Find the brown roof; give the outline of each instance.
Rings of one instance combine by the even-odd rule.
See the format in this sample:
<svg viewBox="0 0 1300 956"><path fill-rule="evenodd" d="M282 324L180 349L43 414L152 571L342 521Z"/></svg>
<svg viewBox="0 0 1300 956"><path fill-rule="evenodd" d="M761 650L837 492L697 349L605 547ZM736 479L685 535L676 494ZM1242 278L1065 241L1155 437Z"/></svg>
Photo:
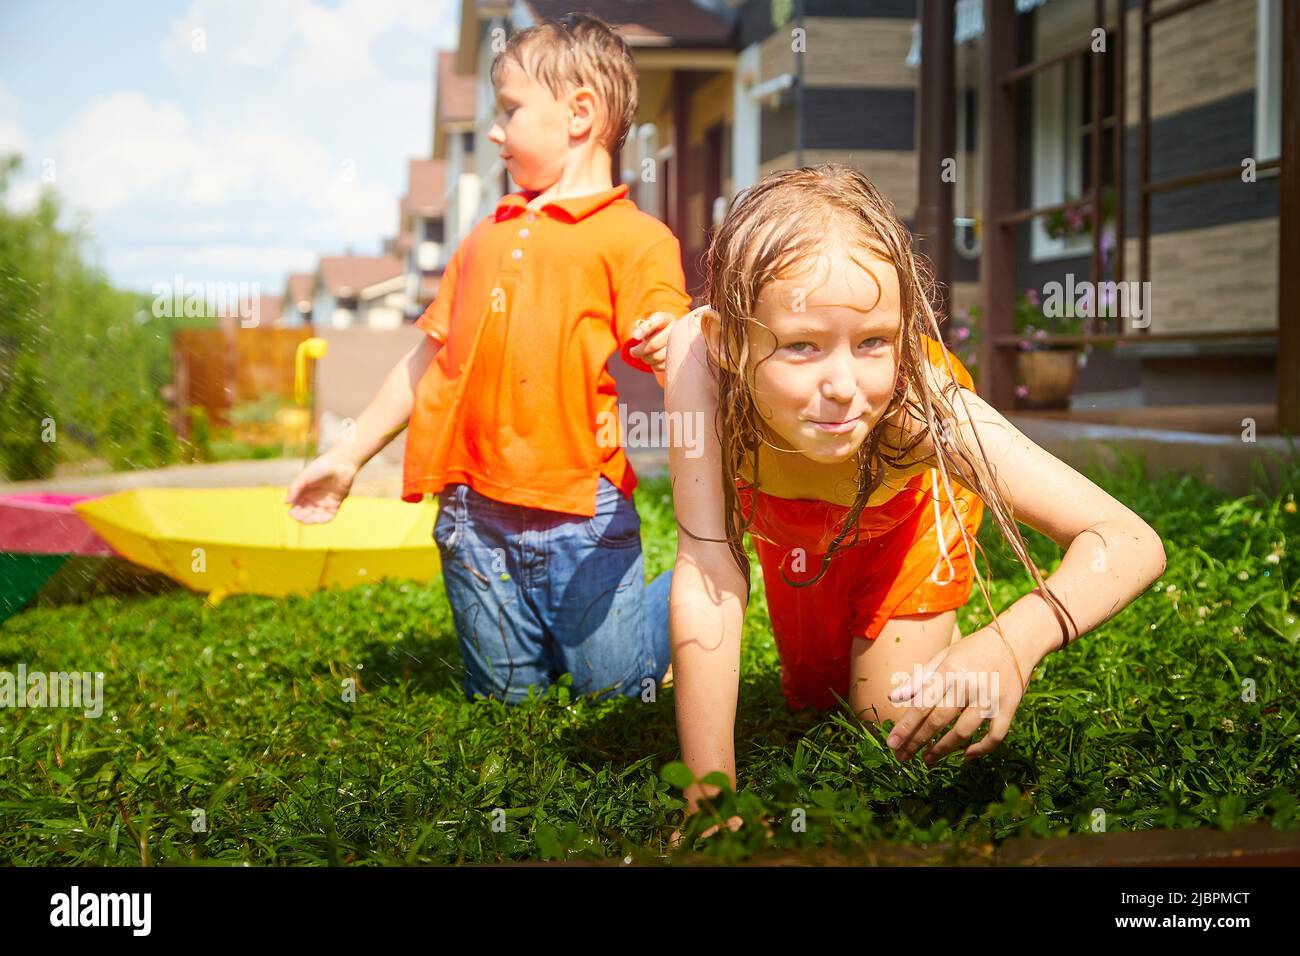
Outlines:
<svg viewBox="0 0 1300 956"><path fill-rule="evenodd" d="M454 51L439 51L438 56L437 103L437 119L439 123L463 121L472 121L475 117L476 90L475 85L476 79L473 74L463 74L455 72L455 63L456 55Z"/></svg>
<svg viewBox="0 0 1300 956"><path fill-rule="evenodd" d="M337 297L358 295L362 289L399 276L404 272L403 264L399 259L387 257L337 256L322 256L319 261L318 274L321 282L330 294Z"/></svg>
<svg viewBox="0 0 1300 956"><path fill-rule="evenodd" d="M310 273L290 273L287 279L286 286L286 297L289 302L300 305L305 305L307 309L311 308L315 280L315 276Z"/></svg>
<svg viewBox="0 0 1300 956"><path fill-rule="evenodd" d="M250 322L252 317L251 303L249 299L241 299L236 302L218 303L214 311L217 318L221 320L221 327L229 329L241 327L247 312ZM257 325L248 327L268 328L274 326L282 315L282 297L277 295L259 295L257 305Z"/></svg>
<svg viewBox="0 0 1300 956"><path fill-rule="evenodd" d="M405 208L411 212L428 218L432 218L444 215L446 211L446 166L444 160L411 159L408 165L408 190L404 202Z"/></svg>
<svg viewBox="0 0 1300 956"><path fill-rule="evenodd" d="M562 0L522 0L534 19L558 19L571 12L593 14L603 19L621 35L629 46L730 47L732 43L732 26L724 17L703 8L688 0Z"/></svg>

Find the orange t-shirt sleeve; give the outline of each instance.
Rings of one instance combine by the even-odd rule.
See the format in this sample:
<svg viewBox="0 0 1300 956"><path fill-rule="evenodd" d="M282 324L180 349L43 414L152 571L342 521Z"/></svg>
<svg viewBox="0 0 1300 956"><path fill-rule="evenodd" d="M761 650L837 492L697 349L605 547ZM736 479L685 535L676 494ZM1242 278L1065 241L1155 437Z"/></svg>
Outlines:
<svg viewBox="0 0 1300 956"><path fill-rule="evenodd" d="M434 299L425 311L415 322L416 326L431 335L441 343L446 344L449 332L451 315L458 282L462 244L455 250L448 263L440 280L437 292Z"/></svg>
<svg viewBox="0 0 1300 956"><path fill-rule="evenodd" d="M638 342L633 337L633 328L637 322L658 311L666 311L678 319L688 311L691 299L685 290L685 279L681 261L680 245L674 236L668 235L651 246L625 271L615 291L614 312L615 332L623 360L640 371L651 372L651 367L631 356L628 351Z"/></svg>

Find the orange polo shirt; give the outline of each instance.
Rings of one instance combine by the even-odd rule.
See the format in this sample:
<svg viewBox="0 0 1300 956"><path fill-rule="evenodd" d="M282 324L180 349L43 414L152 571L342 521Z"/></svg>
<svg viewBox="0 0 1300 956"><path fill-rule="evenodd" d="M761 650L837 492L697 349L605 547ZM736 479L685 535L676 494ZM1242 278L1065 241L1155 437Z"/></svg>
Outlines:
<svg viewBox="0 0 1300 956"><path fill-rule="evenodd" d="M635 207L622 184L601 193L556 200L534 210L526 207L536 192L510 193L467 236L448 262L435 300L415 324L443 344L417 387L406 442L402 499L413 502L452 483L467 483L484 496L514 504L589 517L594 514L598 479L603 474L629 498L637 481L619 442L597 440L621 425L615 381L605 366L613 352L626 346L636 322L661 309L679 317L689 310L679 243L665 224Z"/></svg>

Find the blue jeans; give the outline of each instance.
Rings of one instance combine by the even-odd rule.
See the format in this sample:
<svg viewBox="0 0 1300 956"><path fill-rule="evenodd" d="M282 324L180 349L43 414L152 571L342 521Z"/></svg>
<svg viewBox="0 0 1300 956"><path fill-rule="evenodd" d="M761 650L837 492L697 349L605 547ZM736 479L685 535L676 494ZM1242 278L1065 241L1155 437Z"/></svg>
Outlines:
<svg viewBox="0 0 1300 956"><path fill-rule="evenodd" d="M640 536L640 516L618 488L602 476L599 480L595 515L590 518L503 503L482 495L466 484L450 484L438 496L439 507L433 531L465 667L464 692L471 701L477 693L515 704L528 698L530 686L540 693L564 672L572 673L572 691L579 694L638 696L653 682L656 690L670 663L668 616L671 569L646 586Z"/></svg>

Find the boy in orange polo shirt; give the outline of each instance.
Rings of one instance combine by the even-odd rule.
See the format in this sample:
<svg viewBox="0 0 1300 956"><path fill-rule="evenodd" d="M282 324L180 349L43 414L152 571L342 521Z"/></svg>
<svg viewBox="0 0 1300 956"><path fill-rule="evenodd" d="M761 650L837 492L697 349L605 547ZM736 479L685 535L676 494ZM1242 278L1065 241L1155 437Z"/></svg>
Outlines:
<svg viewBox="0 0 1300 956"><path fill-rule="evenodd" d="M668 610L671 570L646 587L637 513L630 497L637 481L619 441L609 441L609 423L620 418L614 381L605 366L613 350L663 382L669 325L689 308L677 240L662 222L639 211L610 177L611 161L628 133L637 105L636 71L626 44L598 18L570 15L564 23L545 21L513 36L491 65L501 121L488 133L522 192L508 195L469 234L450 259L435 300L416 324L429 335L393 369L379 394L356 422L356 440L337 445L306 468L287 491L292 515L306 522L329 520L350 489L355 472L409 422L402 497L411 502L435 492L440 505L434 531L465 666L464 692L519 702L568 671L576 693L642 695L663 679L670 663Z"/></svg>

